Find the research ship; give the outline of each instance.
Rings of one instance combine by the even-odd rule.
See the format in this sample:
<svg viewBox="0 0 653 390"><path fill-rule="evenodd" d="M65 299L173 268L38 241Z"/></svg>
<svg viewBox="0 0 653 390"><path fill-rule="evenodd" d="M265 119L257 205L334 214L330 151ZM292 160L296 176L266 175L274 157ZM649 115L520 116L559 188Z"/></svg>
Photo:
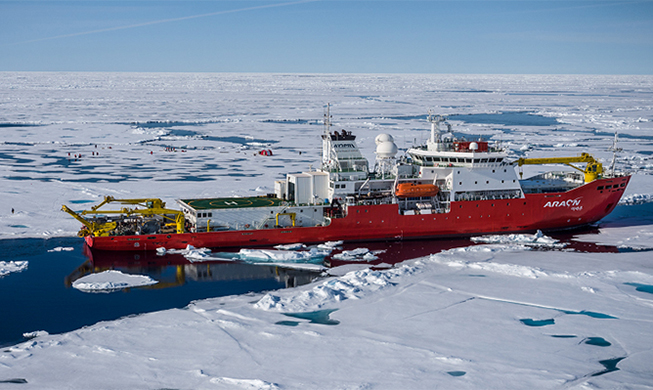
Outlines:
<svg viewBox="0 0 653 390"><path fill-rule="evenodd" d="M470 236L488 234L560 230L576 228L599 221L615 208L629 183L630 175L614 173L614 158L611 171L604 169L602 163L587 153L571 157L531 158L510 159L505 151L483 140L470 141L456 138L444 117L429 114L430 136L424 145L408 148L401 156L391 134L379 134L376 138L375 163L372 170L356 144L356 136L347 130L333 131L327 106L322 137L322 160L320 169L287 174L286 178L275 182L275 192L261 197L178 199L178 209L167 208L158 198L120 199L109 197L89 210L74 211L64 205L62 209L84 224L78 234L91 249L119 251L150 251L158 248L182 249L188 246L212 248L232 248L297 243L311 244L331 241L362 242ZM551 171L524 179L517 172L526 164L563 164L573 167L574 171ZM120 204L122 208L106 209L109 204Z"/></svg>

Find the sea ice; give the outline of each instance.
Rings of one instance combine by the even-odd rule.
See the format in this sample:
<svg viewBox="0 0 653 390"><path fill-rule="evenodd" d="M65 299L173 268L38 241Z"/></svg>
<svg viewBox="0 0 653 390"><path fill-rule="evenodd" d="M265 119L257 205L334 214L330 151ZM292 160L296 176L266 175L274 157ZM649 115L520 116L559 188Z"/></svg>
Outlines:
<svg viewBox="0 0 653 390"><path fill-rule="evenodd" d="M249 249L243 248L237 253L240 260L253 262L300 262L322 260L331 252L327 250L322 250L315 248L311 248L305 251L301 250L279 250L257 249Z"/></svg>
<svg viewBox="0 0 653 390"><path fill-rule="evenodd" d="M505 244L518 244L536 247L541 247L562 248L566 246L566 244L557 242L559 241L543 234L539 229L537 232L531 235L523 234L493 235L489 235L470 238L474 242Z"/></svg>
<svg viewBox="0 0 653 390"><path fill-rule="evenodd" d="M574 239L642 249L622 252L597 246L597 252L532 251L521 242L541 240L529 235L504 239L487 238L490 243L409 261L388 270L351 269L297 288L196 301L183 308L150 313L100 323L63 334L38 333L27 342L5 347L0 354L0 376L28 388L76 389L97 388L217 388L350 389L443 388L645 388L651 385L650 364L653 360L651 294L650 248L653 228L646 214L636 221L616 214L650 201L653 191L651 76L502 75L340 75L77 73L0 72L0 88L2 140L0 144L0 238L74 236L81 224L58 210L61 204L83 205L72 201L100 201L105 194L121 198L160 197L170 205L178 198L237 196L257 191L289 172L303 172L319 162L321 126L314 126L328 100L332 103L333 125L353 131L365 157L374 162L374 138L381 130L391 132L401 149L425 142L429 134L424 115L433 106L438 114L455 115L454 130L465 136L501 142L514 157L567 156L589 151L608 165L615 131L620 134L615 168L635 173L614 216L598 223L599 233L578 234ZM327 307L339 325L327 326L288 318L280 313L311 313ZM274 156L255 155L261 145L273 145ZM524 178L552 167L526 166ZM207 252L196 250L197 261L215 260ZM525 326L521 319L551 323L542 327ZM605 340L604 347L581 342L592 338ZM527 121L542 117L548 120L544 125Z"/></svg>
<svg viewBox="0 0 653 390"><path fill-rule="evenodd" d="M72 247L56 247L52 249L47 250L49 251L47 252L55 252L68 251L72 251L75 249Z"/></svg>
<svg viewBox="0 0 653 390"><path fill-rule="evenodd" d="M20 272L28 268L28 261L12 261L6 262L4 261L0 261L0 278L10 273L15 272Z"/></svg>
<svg viewBox="0 0 653 390"><path fill-rule="evenodd" d="M139 287L151 285L158 283L159 282L145 275L135 275L125 274L119 271L113 270L109 270L103 272L91 274L80 278L75 281L72 286L77 289L84 292L112 292L121 290L127 288Z"/></svg>

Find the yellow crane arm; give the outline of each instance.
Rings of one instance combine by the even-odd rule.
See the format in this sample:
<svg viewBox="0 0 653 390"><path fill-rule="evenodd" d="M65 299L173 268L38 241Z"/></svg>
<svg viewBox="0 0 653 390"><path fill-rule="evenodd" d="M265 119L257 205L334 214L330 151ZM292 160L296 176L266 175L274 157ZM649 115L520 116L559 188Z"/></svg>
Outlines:
<svg viewBox="0 0 653 390"><path fill-rule="evenodd" d="M136 209L123 208L119 210L104 210L98 211L97 209L93 210L87 210L81 211L81 215L96 214L117 214L150 216L159 215L167 219L172 219L165 214L174 215L174 219L177 233L184 233L185 225L185 218L183 212L176 210L160 208Z"/></svg>
<svg viewBox="0 0 653 390"><path fill-rule="evenodd" d="M93 222L88 221L83 218L78 214L64 205L62 205L62 210L66 212L82 223L85 226L78 232L78 236L83 237L88 235L101 236L105 236L109 234L109 232L116 228L117 224L114 222L108 222L100 224Z"/></svg>
<svg viewBox="0 0 653 390"><path fill-rule="evenodd" d="M64 211L71 215L72 217L76 219L84 225L91 231L94 229L93 224L80 216L75 212L69 208L65 205L62 205L62 211Z"/></svg>
<svg viewBox="0 0 653 390"><path fill-rule="evenodd" d="M132 215L151 216L158 215L169 220L173 220L176 226L176 232L180 234L185 232L185 218L183 212L178 210L166 209L165 204L161 199L153 198L129 199L117 199L107 195L102 202L89 210L85 210L78 213L63 205L62 210L66 212L82 223L86 227L81 229L78 235L82 236L90 234L95 236L108 235L110 231L116 228L117 224L114 222L101 223L101 224L84 219L81 215L96 214L123 214L128 216ZM146 208L140 209L122 208L118 210L99 210L104 204L115 202L122 204L140 205ZM174 219L170 216L174 216Z"/></svg>
<svg viewBox="0 0 653 390"><path fill-rule="evenodd" d="M526 165L559 164L564 164L569 166L584 173L585 177L585 182L588 183L597 179L602 175L604 171L601 163L588 153L582 153L581 156L571 157L532 158L520 158L512 163L519 166ZM586 163L585 169L582 169L576 166L572 165L572 163Z"/></svg>
<svg viewBox="0 0 653 390"><path fill-rule="evenodd" d="M111 196L105 196L104 200L99 204L92 207L93 212L98 209L104 205L109 203L116 202L122 204L130 204L135 205L137 204L147 208L156 208L161 209L165 208L165 203L161 199L155 198L148 198L126 199L117 199Z"/></svg>

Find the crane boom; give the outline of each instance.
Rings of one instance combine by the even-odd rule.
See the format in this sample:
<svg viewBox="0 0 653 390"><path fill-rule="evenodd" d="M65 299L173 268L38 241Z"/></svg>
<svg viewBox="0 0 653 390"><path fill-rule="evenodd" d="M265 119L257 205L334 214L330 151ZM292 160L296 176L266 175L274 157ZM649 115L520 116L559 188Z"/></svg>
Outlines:
<svg viewBox="0 0 653 390"><path fill-rule="evenodd" d="M601 162L596 159L588 153L583 153L579 156L573 157L561 157L539 158L522 158L515 160L512 164L517 164L518 166L527 165L558 164L564 164L584 173L585 182L588 183L597 179L602 176L604 170ZM585 169L581 169L571 163L586 163Z"/></svg>
<svg viewBox="0 0 653 390"><path fill-rule="evenodd" d="M166 209L165 204L161 199L153 198L131 199L116 199L110 196L106 196L102 202L88 210L83 210L78 213L63 205L62 210L66 212L85 225L78 234L80 236L90 235L97 236L106 236L119 225L115 222L109 222L99 223L94 220L87 220L81 215L116 214L123 215L128 217L134 215L151 217L158 216L166 220L173 221L170 225L174 225L178 234L184 233L185 229L185 218L184 213L178 210ZM118 210L99 210L102 206L112 202L131 205L142 205L145 209L131 208L124 207Z"/></svg>

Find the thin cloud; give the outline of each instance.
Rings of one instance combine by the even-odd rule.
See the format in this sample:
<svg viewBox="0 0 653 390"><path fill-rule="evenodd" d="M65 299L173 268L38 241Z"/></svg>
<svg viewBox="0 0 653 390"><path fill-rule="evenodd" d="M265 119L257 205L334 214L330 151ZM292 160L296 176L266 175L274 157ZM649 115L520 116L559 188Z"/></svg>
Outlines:
<svg viewBox="0 0 653 390"><path fill-rule="evenodd" d="M14 45L31 43L59 39L74 37L93 34L115 31L136 28L149 26L159 24L175 22L226 14L270 8L289 6L313 2L319 1L321 0L303 0L299 1L264 5L230 10L228 10L182 17L165 19L141 23L124 26L120 26L81 32L42 38L13 43L9 45Z"/></svg>

